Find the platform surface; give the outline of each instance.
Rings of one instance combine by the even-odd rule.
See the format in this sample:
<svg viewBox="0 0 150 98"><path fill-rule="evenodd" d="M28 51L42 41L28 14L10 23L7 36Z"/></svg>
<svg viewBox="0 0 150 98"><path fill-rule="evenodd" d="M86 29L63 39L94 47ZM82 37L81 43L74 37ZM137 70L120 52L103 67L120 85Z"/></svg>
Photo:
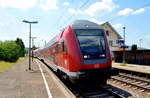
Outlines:
<svg viewBox="0 0 150 98"><path fill-rule="evenodd" d="M121 63L112 63L112 67L114 68L123 69L127 70L132 71L143 73L150 74L150 65L146 65L148 66L144 65L140 65L132 64L127 64L127 66L121 66Z"/></svg>
<svg viewBox="0 0 150 98"><path fill-rule="evenodd" d="M13 69L5 72L1 72L0 75L0 98L66 98L66 95L59 89L58 85L55 84L55 82L52 77L47 71L44 66L41 66L41 70L42 69L46 80L48 84L49 89L51 94L51 97L49 97L47 92L43 78L41 74L41 72L38 65L34 61L32 64L32 71L28 71L25 69L28 69L28 61L27 59L21 63L16 65Z"/></svg>

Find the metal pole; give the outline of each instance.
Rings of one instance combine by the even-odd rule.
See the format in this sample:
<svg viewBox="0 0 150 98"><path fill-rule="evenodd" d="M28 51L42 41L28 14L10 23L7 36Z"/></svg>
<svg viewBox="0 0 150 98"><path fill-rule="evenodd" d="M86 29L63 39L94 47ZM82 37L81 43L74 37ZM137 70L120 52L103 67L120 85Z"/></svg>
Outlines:
<svg viewBox="0 0 150 98"><path fill-rule="evenodd" d="M34 40L36 37L31 37L32 39L32 62L33 60L34 55L33 52Z"/></svg>
<svg viewBox="0 0 150 98"><path fill-rule="evenodd" d="M46 46L46 39L45 41L45 48Z"/></svg>
<svg viewBox="0 0 150 98"><path fill-rule="evenodd" d="M123 49L123 62L125 62L125 29L127 28L123 27L124 36L124 40Z"/></svg>
<svg viewBox="0 0 150 98"><path fill-rule="evenodd" d="M31 70L31 23L29 23L29 27L30 25L29 30L30 28L29 35L29 70Z"/></svg>
<svg viewBox="0 0 150 98"><path fill-rule="evenodd" d="M34 38L32 38L32 62L33 60L33 48L34 42Z"/></svg>
<svg viewBox="0 0 150 98"><path fill-rule="evenodd" d="M31 24L34 24L39 22L37 21L30 21L24 20L21 22L28 23L29 23L29 70L31 70Z"/></svg>

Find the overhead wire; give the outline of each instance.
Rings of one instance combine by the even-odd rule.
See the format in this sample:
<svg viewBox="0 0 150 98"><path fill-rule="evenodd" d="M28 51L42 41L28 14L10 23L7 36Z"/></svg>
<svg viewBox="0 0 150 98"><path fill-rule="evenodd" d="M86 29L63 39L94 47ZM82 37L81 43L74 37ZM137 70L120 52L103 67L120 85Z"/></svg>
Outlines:
<svg viewBox="0 0 150 98"><path fill-rule="evenodd" d="M56 23L56 24L59 23L60 23L60 22L64 16L66 11L67 8L68 10L69 6L70 5L66 6L65 8L58 19ZM72 2L74 0L69 1Z"/></svg>
<svg viewBox="0 0 150 98"><path fill-rule="evenodd" d="M77 14L73 14L67 18L66 21L65 20L63 24L66 24ZM78 8L81 9L85 6L87 5L87 3L91 0L87 0ZM61 25L60 28L62 27ZM76 10L77 10L77 9L76 8Z"/></svg>

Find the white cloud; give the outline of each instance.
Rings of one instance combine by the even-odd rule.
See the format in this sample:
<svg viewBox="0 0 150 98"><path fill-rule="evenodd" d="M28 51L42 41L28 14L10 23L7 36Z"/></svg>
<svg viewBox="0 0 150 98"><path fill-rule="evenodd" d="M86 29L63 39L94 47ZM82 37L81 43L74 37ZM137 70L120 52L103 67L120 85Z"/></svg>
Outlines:
<svg viewBox="0 0 150 98"><path fill-rule="evenodd" d="M145 9L143 8L139 8L138 10L134 10L130 8L126 8L118 12L118 15L123 16L133 14L131 15L139 14L145 11Z"/></svg>
<svg viewBox="0 0 150 98"><path fill-rule="evenodd" d="M67 10L69 11L68 12L72 14L82 14L82 11L80 10L76 10L72 8L71 8Z"/></svg>
<svg viewBox="0 0 150 98"><path fill-rule="evenodd" d="M13 8L24 9L22 10L31 8L35 7L39 7L44 10L48 10L57 9L58 8L56 4L57 4L57 0L0 0L0 7L7 8Z"/></svg>
<svg viewBox="0 0 150 98"><path fill-rule="evenodd" d="M150 36L150 35L146 35L145 37L144 35L144 38L148 38L149 40Z"/></svg>
<svg viewBox="0 0 150 98"><path fill-rule="evenodd" d="M88 19L88 20L101 25L102 24L106 22L102 21L99 21L94 18L90 18L92 19Z"/></svg>
<svg viewBox="0 0 150 98"><path fill-rule="evenodd" d="M145 11L145 9L144 8L140 8L140 9L134 11L132 14L139 14Z"/></svg>
<svg viewBox="0 0 150 98"><path fill-rule="evenodd" d="M102 0L101 2L97 2L89 6L91 7L87 8L84 12L88 15L93 16L99 15L103 15L110 12L116 8L119 7L111 0Z"/></svg>
<svg viewBox="0 0 150 98"><path fill-rule="evenodd" d="M126 8L118 12L118 15L122 16L120 15L124 16L122 15L128 15L132 13L133 11L134 10L130 8Z"/></svg>
<svg viewBox="0 0 150 98"><path fill-rule="evenodd" d="M0 7L4 7L4 8L8 7L11 8L15 8L26 9L31 8L35 6L36 6L37 2L37 0L0 0Z"/></svg>
<svg viewBox="0 0 150 98"><path fill-rule="evenodd" d="M120 23L112 25L115 29L122 29L124 26L121 24Z"/></svg>
<svg viewBox="0 0 150 98"><path fill-rule="evenodd" d="M40 0L40 8L42 8L44 10L51 10L59 8L57 6L57 0Z"/></svg>
<svg viewBox="0 0 150 98"><path fill-rule="evenodd" d="M63 5L65 6L69 6L71 4L68 2L64 2Z"/></svg>

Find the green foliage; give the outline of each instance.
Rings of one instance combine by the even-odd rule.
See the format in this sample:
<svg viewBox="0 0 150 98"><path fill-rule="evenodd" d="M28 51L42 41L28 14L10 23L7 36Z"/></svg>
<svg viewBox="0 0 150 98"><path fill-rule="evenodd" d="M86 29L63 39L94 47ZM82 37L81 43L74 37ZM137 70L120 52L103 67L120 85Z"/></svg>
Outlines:
<svg viewBox="0 0 150 98"><path fill-rule="evenodd" d="M24 56L25 53L24 44L21 39L17 39L16 41L10 41L0 42L0 60L9 61L10 62L14 62L20 57Z"/></svg>
<svg viewBox="0 0 150 98"><path fill-rule="evenodd" d="M134 44L131 46L131 50L137 50L137 46L138 45Z"/></svg>
<svg viewBox="0 0 150 98"><path fill-rule="evenodd" d="M124 61L119 65L123 66L127 66L129 64L125 61Z"/></svg>
<svg viewBox="0 0 150 98"><path fill-rule="evenodd" d="M20 55L18 56L23 57L25 54L25 47L23 41L19 38L17 38L15 42L20 46L20 54L19 52Z"/></svg>
<svg viewBox="0 0 150 98"><path fill-rule="evenodd" d="M32 50L35 50L39 48L34 45L32 48Z"/></svg>

